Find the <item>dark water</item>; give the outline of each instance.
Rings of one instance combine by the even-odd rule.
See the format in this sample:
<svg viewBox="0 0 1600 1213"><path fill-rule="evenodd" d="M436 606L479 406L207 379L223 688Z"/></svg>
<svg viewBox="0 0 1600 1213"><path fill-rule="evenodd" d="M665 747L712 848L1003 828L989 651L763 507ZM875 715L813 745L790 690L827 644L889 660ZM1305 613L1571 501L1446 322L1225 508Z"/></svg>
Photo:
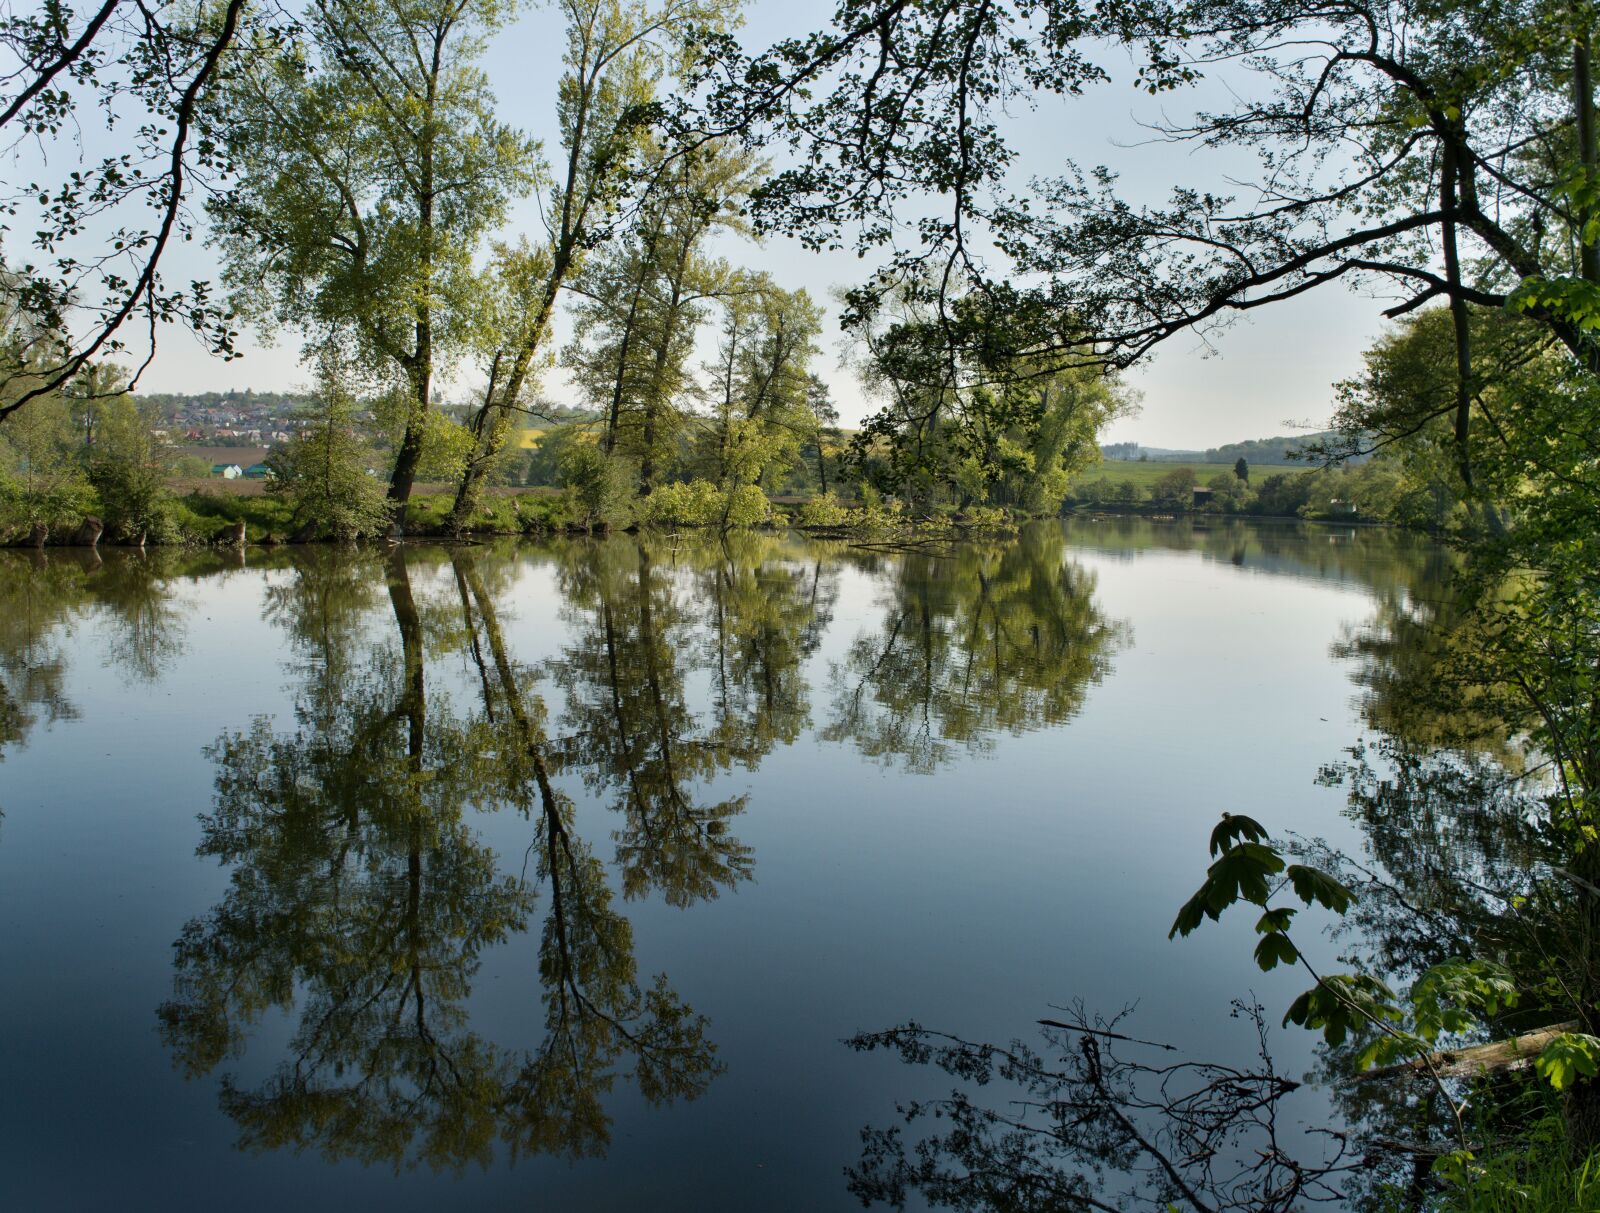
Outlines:
<svg viewBox="0 0 1600 1213"><path fill-rule="evenodd" d="M1254 969L1247 920L1168 943L1167 926L1204 871L1208 830L1224 808L1361 851L1342 793L1315 777L1363 732L1350 665L1333 646L1395 604L1423 598L1444 569L1438 550L1377 530L1162 526L1133 521L1038 527L1013 540L909 552L766 535L362 551L0 555L0 1208L255 1208L844 1209L861 1129L947 1082L885 1056L851 1053L840 1038L914 1019L974 1038L1008 1040L1070 998L1110 1011L1137 1002L1137 1031L1209 1057L1249 1052L1228 1002L1247 990L1280 1009L1306 982ZM1286 1070L1311 1064L1303 1034L1275 1038Z"/></svg>

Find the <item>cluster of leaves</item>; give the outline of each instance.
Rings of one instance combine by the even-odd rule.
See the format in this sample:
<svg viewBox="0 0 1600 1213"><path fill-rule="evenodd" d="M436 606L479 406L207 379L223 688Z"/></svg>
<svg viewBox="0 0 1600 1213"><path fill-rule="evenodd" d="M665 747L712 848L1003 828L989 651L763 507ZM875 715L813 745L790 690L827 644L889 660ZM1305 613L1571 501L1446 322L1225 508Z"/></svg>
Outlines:
<svg viewBox="0 0 1600 1213"><path fill-rule="evenodd" d="M745 484L722 488L706 479L662 485L640 501L640 512L645 520L660 525L730 528L752 526L766 521L770 514L770 504L757 485Z"/></svg>
<svg viewBox="0 0 1600 1213"><path fill-rule="evenodd" d="M1263 971L1298 962L1317 983L1293 1001L1283 1021L1321 1032L1328 1045L1339 1045L1352 1035L1365 1041L1355 1060L1360 1069L1408 1058L1424 1071L1432 1067L1431 1055L1444 1039L1465 1037L1518 1003L1524 994L1505 965L1478 957L1455 958L1431 966L1419 975L1403 1001L1377 976L1367 973L1318 975L1289 936L1298 907L1268 904L1287 889L1307 907L1317 905L1341 916L1351 908L1355 895L1348 887L1321 869L1286 861L1257 821L1242 815L1225 814L1211 835L1210 850L1215 858L1200 889L1181 908L1169 934L1190 935L1206 918L1216 922L1227 908L1243 902L1261 908L1255 959ZM1535 1063L1537 1071L1558 1090L1595 1075L1600 1053L1600 1039L1583 1033L1562 1033L1545 1046Z"/></svg>

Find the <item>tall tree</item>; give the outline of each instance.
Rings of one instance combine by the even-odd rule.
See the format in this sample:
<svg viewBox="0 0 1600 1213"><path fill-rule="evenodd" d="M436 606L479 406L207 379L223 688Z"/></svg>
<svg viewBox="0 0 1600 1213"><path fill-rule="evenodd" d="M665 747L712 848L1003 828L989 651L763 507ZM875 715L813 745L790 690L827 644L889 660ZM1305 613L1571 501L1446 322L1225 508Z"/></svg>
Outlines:
<svg viewBox="0 0 1600 1213"><path fill-rule="evenodd" d="M1067 363L1130 365L1170 337L1340 281L1365 283L1398 295L1390 316L1439 299L1452 311L1456 457L1463 483L1473 485L1471 427L1477 385L1467 308L1519 308L1546 328L1590 374L1600 369L1600 354L1585 325L1600 295L1600 255L1595 254L1595 149L1590 6L1534 0L1471 0L1418 12L1397 0L1363 0L1331 11L1318 3L1105 0L1091 8L1061 0L934 1L863 0L841 4L830 28L749 55L724 38L710 72L712 128L749 129L798 153L756 196L758 224L795 233L816 246L842 243L848 226L861 253L885 252L883 272L854 296L867 311L889 291L909 289L947 314L954 299L975 290L1028 335L1028 351ZM1228 70L1231 104L1162 126L1166 138L1257 153L1262 171L1238 197L1180 184L1166 206L1137 206L1118 194L1114 173L1062 164L1060 173L1016 181L1019 147L1006 136L1005 109L1105 83L1122 48L1135 52L1134 84L1153 93L1174 91L1216 70ZM909 214L933 195L942 205L925 214Z"/></svg>
<svg viewBox="0 0 1600 1213"><path fill-rule="evenodd" d="M797 459L801 443L815 431L816 420L808 405L811 391L810 363L816 352L816 339L821 330L822 313L804 290L782 290L767 275L747 275L738 289L729 292L723 303L724 315L716 362L708 368L711 414L702 443L701 463L731 502L739 488L761 484L772 469L787 470Z"/></svg>
<svg viewBox="0 0 1600 1213"><path fill-rule="evenodd" d="M472 513L485 476L504 447L538 355L546 341L560 294L592 248L606 240L621 208L650 184L639 175L652 124L659 116L656 90L662 75L684 68L684 46L690 32L723 29L733 18L738 0L563 0L560 7L567 20L566 72L558 85L562 163L546 199L544 240L522 263L538 271L525 274L527 288L520 314L508 320L490 352L488 384L471 420L474 445L458 487L448 524L459 532Z"/></svg>
<svg viewBox="0 0 1600 1213"><path fill-rule="evenodd" d="M509 202L532 187L538 165L535 145L498 119L486 75L474 64L489 37L517 12L515 0L315 0L304 17L306 37L281 47L257 39L231 56L227 87L209 112L211 137L227 148L238 173L234 184L209 204L236 307L261 323L303 325L348 345L352 360L381 380L402 383L406 405L389 484L389 499L403 505L413 489L437 378L481 340L485 286L476 258L481 244L503 219Z"/></svg>
<svg viewBox="0 0 1600 1213"><path fill-rule="evenodd" d="M603 414L602 449L636 467L641 488L648 493L662 459L674 453L685 413L688 363L708 298L737 288L726 265L705 255L704 242L718 229L741 230L744 206L757 174L749 155L723 141L685 152L667 161L656 151L656 182L624 237L588 264L577 285L576 333L565 357L591 405Z"/></svg>
<svg viewBox="0 0 1600 1213"><path fill-rule="evenodd" d="M1022 507L1037 513L1055 513L1073 474L1098 459L1097 433L1128 406L1115 377L1091 366L1063 366L1030 351L1032 331L1008 312L995 310L980 291L950 301L943 311L927 298L921 286L898 291L856 314L864 383L883 404L856 436L853 457L886 487L923 505L950 498L963 506L988 503Z"/></svg>

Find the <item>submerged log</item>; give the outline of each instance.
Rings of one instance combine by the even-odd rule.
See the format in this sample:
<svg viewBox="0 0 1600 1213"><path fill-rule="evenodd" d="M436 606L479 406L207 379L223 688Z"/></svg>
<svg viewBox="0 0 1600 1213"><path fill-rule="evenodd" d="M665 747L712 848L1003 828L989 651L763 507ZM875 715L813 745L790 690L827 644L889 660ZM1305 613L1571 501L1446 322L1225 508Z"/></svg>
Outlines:
<svg viewBox="0 0 1600 1213"><path fill-rule="evenodd" d="M1365 1082L1385 1078L1412 1075L1420 1076L1463 1077L1490 1072L1520 1069L1530 1066L1547 1045L1559 1035L1583 1030L1578 1020L1545 1027L1507 1039L1454 1050L1442 1050L1412 1061L1375 1069L1358 1075L1357 1082Z"/></svg>

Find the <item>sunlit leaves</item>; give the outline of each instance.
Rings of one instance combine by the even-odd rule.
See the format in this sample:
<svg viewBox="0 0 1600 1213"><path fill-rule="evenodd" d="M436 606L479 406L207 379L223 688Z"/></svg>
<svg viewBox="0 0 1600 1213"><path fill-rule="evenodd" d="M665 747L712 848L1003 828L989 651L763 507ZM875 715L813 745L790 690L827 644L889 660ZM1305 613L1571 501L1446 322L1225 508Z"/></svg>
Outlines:
<svg viewBox="0 0 1600 1213"><path fill-rule="evenodd" d="M1531 276L1524 279L1508 298L1507 307L1512 311L1555 314L1583 331L1591 333L1600 330L1600 286L1577 277L1563 276Z"/></svg>
<svg viewBox="0 0 1600 1213"><path fill-rule="evenodd" d="M1293 1023L1311 1030L1321 1030L1328 1045L1342 1044L1349 1033L1373 1023L1400 1024L1404 1019L1404 1012L1395 1005L1395 996L1383 982L1368 975L1339 974L1322 978L1318 984L1299 996L1291 1005L1284 1018L1285 1025Z"/></svg>
<svg viewBox="0 0 1600 1213"><path fill-rule="evenodd" d="M1594 1079L1600 1075L1600 1038L1581 1033L1563 1033L1548 1043L1534 1063L1537 1073L1559 1091L1566 1089L1578 1081Z"/></svg>

